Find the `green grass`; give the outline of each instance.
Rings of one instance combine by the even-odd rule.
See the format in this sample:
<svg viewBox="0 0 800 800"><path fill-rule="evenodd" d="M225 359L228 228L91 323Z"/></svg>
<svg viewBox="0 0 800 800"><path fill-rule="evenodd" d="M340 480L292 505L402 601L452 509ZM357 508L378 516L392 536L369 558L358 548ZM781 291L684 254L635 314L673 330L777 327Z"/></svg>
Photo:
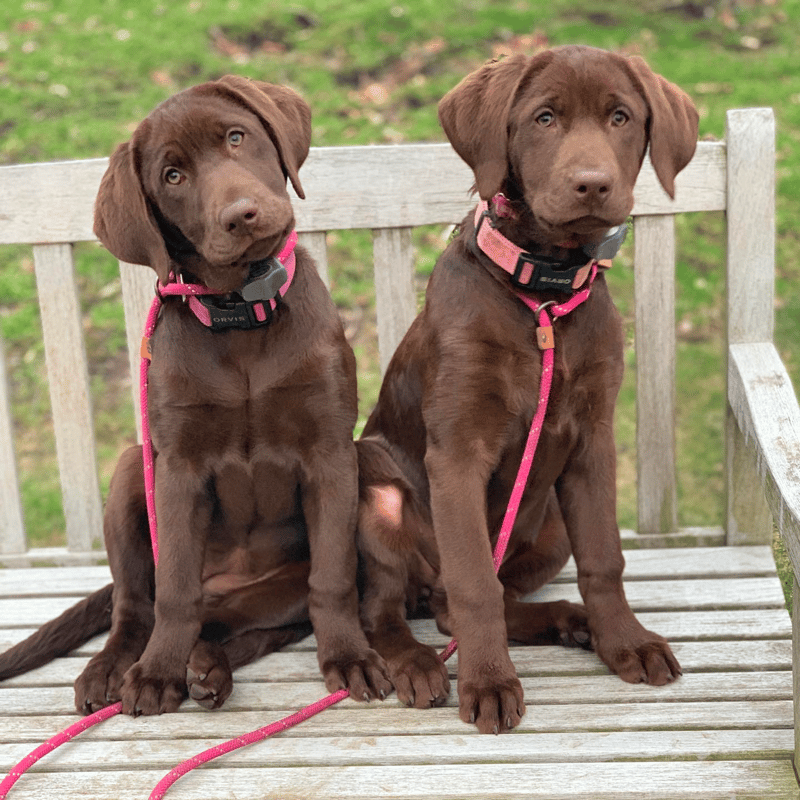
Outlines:
<svg viewBox="0 0 800 800"><path fill-rule="evenodd" d="M654 69L685 88L699 106L701 138L723 138L726 109L751 105L773 106L778 118L778 185L776 342L796 384L800 375L800 233L800 0L744 0L740 3L646 0L634 6L617 0L472 0L468 2L309 0L287 4L254 4L238 0L143 0L136 4L79 0L14 1L0 10L0 164L106 156L156 104L182 88L232 72L293 86L314 109L313 144L324 145L444 140L436 118L436 102L469 71L504 52L531 52L538 46L580 42L644 56ZM722 483L724 235L721 215L698 214L679 220L677 397L681 525L719 525L723 512ZM0 253L0 322L12 387L26 519L32 542L55 543L64 537L53 449L32 258L26 248L1 248ZM97 246L76 247L76 264L89 354L103 486L119 452L134 437L118 275L114 261ZM362 418L373 404L379 387L369 233L330 235L332 290L359 360ZM634 358L631 351L618 411L620 524L635 528ZM632 343L633 284L629 241L609 278ZM416 232L420 291L444 242L445 231L427 228Z"/></svg>

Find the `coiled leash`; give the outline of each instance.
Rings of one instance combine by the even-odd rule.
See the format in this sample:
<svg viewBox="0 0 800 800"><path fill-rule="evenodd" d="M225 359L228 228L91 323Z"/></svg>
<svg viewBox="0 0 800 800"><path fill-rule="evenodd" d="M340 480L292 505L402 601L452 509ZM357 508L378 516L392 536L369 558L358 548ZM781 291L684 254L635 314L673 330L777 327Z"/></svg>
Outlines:
<svg viewBox="0 0 800 800"><path fill-rule="evenodd" d="M508 505L493 553L493 563L497 573L504 558L536 451L547 410L552 382L555 344L549 308L553 319L566 315L588 299L599 265L593 255L585 268L583 288L561 305L551 301L542 304L517 289L516 294L538 317L537 343L543 353L539 398ZM349 696L349 690L343 689L326 696L299 711L271 724L214 746L179 764L163 777L150 794L149 800L162 800L169 788L181 777L195 768L225 754L265 739L305 721ZM15 766L0 785L0 800L5 800L8 792L21 775L47 753L96 724L121 712L121 703L116 703L80 720L33 751ZM140 377L142 381L142 433L146 448L150 449L150 468L145 467L146 489L154 556L156 562L158 549L154 501L154 478L152 466L152 450L146 416L146 387L149 353L146 344L155 327L161 302L158 296L151 307L146 326ZM476 210L476 238L482 250L498 263L480 232L491 227L481 225L486 211L486 203L481 203ZM171 283L161 289L162 294L180 294L191 297L202 293L203 287ZM439 655L444 662L457 650L457 641L453 638Z"/></svg>

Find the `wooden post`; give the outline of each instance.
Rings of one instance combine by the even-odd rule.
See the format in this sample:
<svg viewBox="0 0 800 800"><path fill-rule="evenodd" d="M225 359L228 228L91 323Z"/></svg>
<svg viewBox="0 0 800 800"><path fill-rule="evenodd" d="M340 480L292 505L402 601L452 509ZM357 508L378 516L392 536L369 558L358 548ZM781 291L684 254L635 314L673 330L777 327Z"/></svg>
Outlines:
<svg viewBox="0 0 800 800"><path fill-rule="evenodd" d="M3 343L0 337L0 554L24 553L26 549L26 540L14 446L13 425Z"/></svg>
<svg viewBox="0 0 800 800"><path fill-rule="evenodd" d="M80 307L74 280L72 245L34 245L34 257L57 453L66 523L67 547L70 552L86 552L102 537L102 512L95 457L96 452L88 374Z"/></svg>
<svg viewBox="0 0 800 800"><path fill-rule="evenodd" d="M636 217L635 222L635 327L637 378L637 429L638 531L642 533L668 533L677 531L677 483L675 421L675 371L676 353L675 330L675 228L673 215Z"/></svg>
<svg viewBox="0 0 800 800"><path fill-rule="evenodd" d="M727 295L728 345L759 342L772 342L774 327L775 209L775 123L772 108L740 109L728 111L726 129L727 161ZM726 535L728 544L754 544L771 542L773 528L759 476L752 458L746 452L744 440L728 401L726 413L726 483L727 505Z"/></svg>
<svg viewBox="0 0 800 800"><path fill-rule="evenodd" d="M374 229L373 234L374 268L379 351L381 374L385 373L392 355L416 315L416 294L414 286L414 255L410 228Z"/></svg>

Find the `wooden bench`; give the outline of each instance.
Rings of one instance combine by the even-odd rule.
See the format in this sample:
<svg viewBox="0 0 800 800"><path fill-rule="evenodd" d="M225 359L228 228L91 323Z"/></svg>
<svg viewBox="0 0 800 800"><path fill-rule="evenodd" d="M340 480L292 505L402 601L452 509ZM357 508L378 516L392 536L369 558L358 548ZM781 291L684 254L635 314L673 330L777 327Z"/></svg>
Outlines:
<svg viewBox="0 0 800 800"><path fill-rule="evenodd" d="M483 737L458 720L453 697L446 708L424 711L402 708L394 698L368 705L346 701L285 734L229 755L177 782L169 798L731 798L799 798L793 756L792 630L769 545L776 524L800 575L800 413L790 381L772 343L774 279L774 122L770 109L729 111L725 143L700 142L694 161L679 177L675 202L665 197L647 161L636 190L635 249L637 401L638 532L625 532L627 596L645 625L669 637L686 673L674 685L661 688L625 684L607 671L594 654L548 647L512 649L530 706L518 732L500 737ZM74 288L72 243L92 240L92 203L107 160L0 168L0 242L33 244L66 523L66 548L31 549L27 543L15 468L7 394L0 364L0 551L0 647L4 649L108 579L100 549L101 513L81 320ZM296 204L299 231L327 277L326 231L372 229L379 347L383 367L416 311L412 228L423 224L459 222L472 206L470 172L446 144L314 148L301 174L308 200ZM9 794L10 798L145 798L171 766L213 744L266 724L324 695L311 639L237 672L234 692L223 710L210 714L187 702L179 713L157 718L112 718L43 759ZM718 529L678 530L675 447L675 214L724 209L727 219L727 393L725 449L727 512ZM71 683L103 640L99 638L69 657L0 685L0 773L5 773L34 746L75 720ZM120 265L130 356L134 360L154 281L150 269ZM578 598L573 564L540 596ZM429 621L415 623L418 636L436 645L446 643ZM795 579L795 619L800 619L800 590Z"/></svg>

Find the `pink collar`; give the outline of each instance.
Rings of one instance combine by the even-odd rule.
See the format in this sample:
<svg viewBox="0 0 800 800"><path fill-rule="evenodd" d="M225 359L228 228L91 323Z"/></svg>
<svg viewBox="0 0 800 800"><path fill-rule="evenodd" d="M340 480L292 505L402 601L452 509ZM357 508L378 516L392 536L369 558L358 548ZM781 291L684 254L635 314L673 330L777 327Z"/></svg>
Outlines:
<svg viewBox="0 0 800 800"><path fill-rule="evenodd" d="M294 277L296 263L295 248L297 241L297 231L292 231L279 255L256 264L266 266L266 271L245 285L240 292L243 299L239 301L203 300L204 296L219 296L216 292L201 284L185 284L179 276L177 282L170 282L165 285L157 284L157 293L160 297L182 295L199 321L204 325L214 330L233 328L247 329L260 326L269 322L277 305L276 297L285 295ZM282 282L276 285L276 279Z"/></svg>
<svg viewBox="0 0 800 800"><path fill-rule="evenodd" d="M611 266L609 261L597 261L577 248L569 262L563 264L543 256L538 256L524 250L510 241L497 230L489 214L489 204L482 200L476 207L474 220L478 247L496 264L512 276L512 283L518 288L533 291L558 291L569 293L576 291L584 285L595 263L604 268ZM508 217L513 215L508 206L508 201L500 194L493 199L499 217Z"/></svg>

